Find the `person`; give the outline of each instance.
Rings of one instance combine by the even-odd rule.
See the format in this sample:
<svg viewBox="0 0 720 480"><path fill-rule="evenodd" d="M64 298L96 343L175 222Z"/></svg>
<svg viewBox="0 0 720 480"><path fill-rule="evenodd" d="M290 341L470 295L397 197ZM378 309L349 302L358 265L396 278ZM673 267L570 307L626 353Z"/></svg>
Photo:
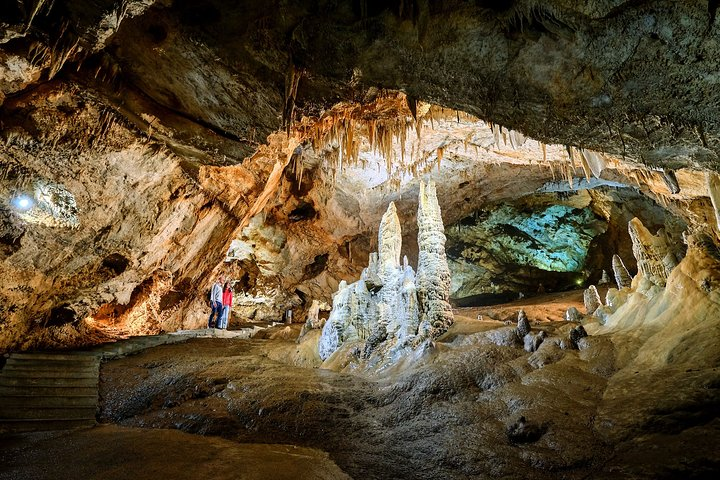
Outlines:
<svg viewBox="0 0 720 480"><path fill-rule="evenodd" d="M219 328L223 329L227 329L229 319L232 305L232 291L230 282L225 282L222 298L223 309Z"/></svg>
<svg viewBox="0 0 720 480"><path fill-rule="evenodd" d="M211 303L211 313L208 322L208 328L214 328L221 318L222 312L222 300L223 294L222 290L223 278L221 275L214 284L211 291L210 301Z"/></svg>

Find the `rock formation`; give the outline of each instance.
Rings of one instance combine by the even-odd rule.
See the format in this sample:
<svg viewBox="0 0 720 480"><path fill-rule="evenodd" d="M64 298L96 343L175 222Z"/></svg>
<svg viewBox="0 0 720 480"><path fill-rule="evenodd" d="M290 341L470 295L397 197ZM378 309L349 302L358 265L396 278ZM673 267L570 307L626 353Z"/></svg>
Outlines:
<svg viewBox="0 0 720 480"><path fill-rule="evenodd" d="M593 284L584 291L583 297L585 309L587 314L592 315L602 304L597 288Z"/></svg>
<svg viewBox="0 0 720 480"><path fill-rule="evenodd" d="M639 271L645 279L660 287L664 287L667 278L673 268L677 265L677 261L672 253L669 249L663 235L654 236L645 227L639 219L634 218L628 223L628 228L633 247L633 253L636 259Z"/></svg>
<svg viewBox="0 0 720 480"><path fill-rule="evenodd" d="M521 309L518 313L516 332L519 338L522 339L530 332L531 328L525 312Z"/></svg>
<svg viewBox="0 0 720 480"><path fill-rule="evenodd" d="M715 227L717 228L718 236L720 236L720 175L714 172L706 172L705 178L707 190L712 204L715 220Z"/></svg>
<svg viewBox="0 0 720 480"><path fill-rule="evenodd" d="M570 331L569 337L572 348L578 349L578 343L580 339L588 336L587 333L581 324Z"/></svg>
<svg viewBox="0 0 720 480"><path fill-rule="evenodd" d="M565 320L571 322L580 322L582 318L582 314L578 311L576 307L569 307L565 313Z"/></svg>
<svg viewBox="0 0 720 480"><path fill-rule="evenodd" d="M632 278L629 273L622 260L618 255L613 255L612 260L612 267L615 279L618 289L626 288L630 287L632 282Z"/></svg>
<svg viewBox="0 0 720 480"><path fill-rule="evenodd" d="M430 181L427 186L421 181L417 219L419 255L417 280L418 290L418 301L420 316L419 332L433 337L437 337L446 331L453 322L452 309L449 302L450 280L450 273L446 258L445 245L446 239L434 182Z"/></svg>
<svg viewBox="0 0 720 480"><path fill-rule="evenodd" d="M389 341L391 345L400 348L417 345L427 338L436 338L447 330L453 321L452 310L448 301L450 278L444 250L445 237L434 185L421 182L418 212L418 224L419 264L417 276L405 257L401 266L399 262L402 242L401 229L395 205L391 202L381 220L378 235L378 253L370 253L368 267L362 271L360 280L350 285L343 281L334 297L331 314L323 329L319 345L320 356L324 361L346 341L366 341L363 353L366 358L384 342Z"/></svg>
<svg viewBox="0 0 720 480"><path fill-rule="evenodd" d="M537 351L545 339L547 334L542 330L536 334L530 333L521 338L523 344L524 350L530 353Z"/></svg>

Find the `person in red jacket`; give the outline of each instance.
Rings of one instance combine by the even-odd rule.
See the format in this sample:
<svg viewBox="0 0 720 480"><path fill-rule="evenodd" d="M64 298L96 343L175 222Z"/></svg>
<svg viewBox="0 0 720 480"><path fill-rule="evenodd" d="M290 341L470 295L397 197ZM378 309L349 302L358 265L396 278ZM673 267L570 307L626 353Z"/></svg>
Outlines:
<svg viewBox="0 0 720 480"><path fill-rule="evenodd" d="M223 309L220 323L219 328L227 329L231 309L232 305L232 298L233 294L230 282L226 282L224 286L222 297L222 303Z"/></svg>

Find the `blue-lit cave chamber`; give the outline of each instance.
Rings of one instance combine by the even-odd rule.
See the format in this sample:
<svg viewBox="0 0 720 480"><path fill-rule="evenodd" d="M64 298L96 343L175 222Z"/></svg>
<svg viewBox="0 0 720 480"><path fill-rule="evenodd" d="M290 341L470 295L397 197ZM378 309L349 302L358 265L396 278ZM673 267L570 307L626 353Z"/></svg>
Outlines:
<svg viewBox="0 0 720 480"><path fill-rule="evenodd" d="M642 194L636 186L612 182L589 181L582 179L572 186L565 182L552 182L545 185L537 192L514 201L487 206L448 226L446 231L448 263L452 274L451 299L457 307L490 305L542 294L584 288L592 284L607 285L612 282L612 257L617 254L631 272L637 271L627 224L634 217L638 217L651 232L660 231L676 249L675 256L682 258L684 251L680 236L686 224L649 197Z"/></svg>

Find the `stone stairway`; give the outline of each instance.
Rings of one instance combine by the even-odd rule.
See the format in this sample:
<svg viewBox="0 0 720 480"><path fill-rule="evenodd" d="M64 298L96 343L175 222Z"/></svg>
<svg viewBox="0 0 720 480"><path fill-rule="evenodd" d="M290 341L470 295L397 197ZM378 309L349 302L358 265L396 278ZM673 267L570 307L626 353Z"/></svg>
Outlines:
<svg viewBox="0 0 720 480"><path fill-rule="evenodd" d="M99 358L91 353L56 354L40 353L14 353L9 357L5 366L0 374L0 431L18 431L62 429L94 425L97 406L98 386Z"/></svg>
<svg viewBox="0 0 720 480"><path fill-rule="evenodd" d="M249 338L254 330L229 331L210 329L190 330L152 336L141 336L101 345L90 350L58 353L12 353L0 373L0 433L67 429L95 425L98 399L99 366L101 362L118 358L160 345L183 342L191 338L205 337L224 338Z"/></svg>

